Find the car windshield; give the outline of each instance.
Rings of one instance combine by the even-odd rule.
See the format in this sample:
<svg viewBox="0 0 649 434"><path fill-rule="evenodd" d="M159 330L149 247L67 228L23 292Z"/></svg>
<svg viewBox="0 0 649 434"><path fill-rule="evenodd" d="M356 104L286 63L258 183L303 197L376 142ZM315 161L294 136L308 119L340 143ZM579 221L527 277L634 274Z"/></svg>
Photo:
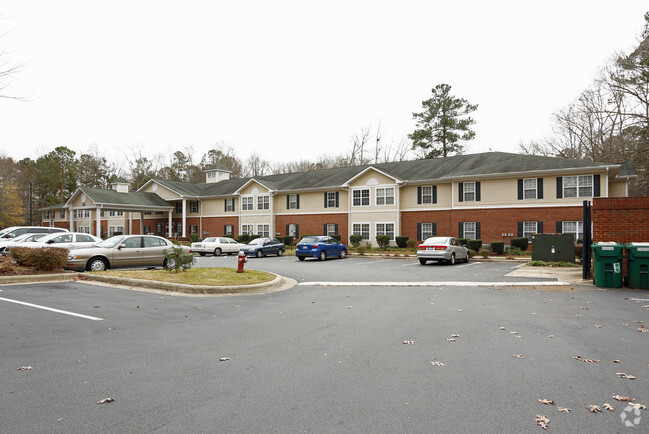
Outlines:
<svg viewBox="0 0 649 434"><path fill-rule="evenodd" d="M267 239L263 238L258 238L249 242L250 245L264 245L264 244Z"/></svg>
<svg viewBox="0 0 649 434"><path fill-rule="evenodd" d="M319 240L315 237L305 237L299 242L302 243L315 243Z"/></svg>
<svg viewBox="0 0 649 434"><path fill-rule="evenodd" d="M30 242L38 240L44 237L47 234L38 233L36 234L26 234L25 238L20 241L24 242Z"/></svg>
<svg viewBox="0 0 649 434"><path fill-rule="evenodd" d="M449 238L443 237L437 237L433 238L428 238L425 242L425 244L448 244L449 240Z"/></svg>
<svg viewBox="0 0 649 434"><path fill-rule="evenodd" d="M22 241L29 237L33 235L34 234L23 234L14 238L14 241L19 242L17 241Z"/></svg>
<svg viewBox="0 0 649 434"><path fill-rule="evenodd" d="M95 247L104 248L112 248L119 244L125 237L121 236L114 236L96 244Z"/></svg>
<svg viewBox="0 0 649 434"><path fill-rule="evenodd" d="M203 242L209 243L217 241L215 237L208 237L203 240Z"/></svg>

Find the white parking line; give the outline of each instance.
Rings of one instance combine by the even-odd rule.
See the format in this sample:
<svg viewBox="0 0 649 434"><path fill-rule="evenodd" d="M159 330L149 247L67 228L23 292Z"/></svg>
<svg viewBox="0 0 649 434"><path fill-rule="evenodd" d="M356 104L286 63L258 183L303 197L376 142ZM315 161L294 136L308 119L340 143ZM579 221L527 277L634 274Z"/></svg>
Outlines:
<svg viewBox="0 0 649 434"><path fill-rule="evenodd" d="M488 286L566 286L571 284L564 282L541 281L537 282L505 282L501 281L489 282L475 282L449 281L447 282L300 282L297 286L360 286L364 287L373 286L379 286L383 287L388 286L404 287L441 286L477 286L481 287Z"/></svg>
<svg viewBox="0 0 649 434"><path fill-rule="evenodd" d="M359 262L354 262L354 265L374 264L376 263L388 261L392 261L392 259L384 259L382 260L373 260L357 263Z"/></svg>
<svg viewBox="0 0 649 434"><path fill-rule="evenodd" d="M18 304L22 305L36 308L64 314L78 317L95 321L99 321L103 320L102 318L94 317L76 313L57 309L48 307L10 299L0 297L0 301L4 301Z"/></svg>

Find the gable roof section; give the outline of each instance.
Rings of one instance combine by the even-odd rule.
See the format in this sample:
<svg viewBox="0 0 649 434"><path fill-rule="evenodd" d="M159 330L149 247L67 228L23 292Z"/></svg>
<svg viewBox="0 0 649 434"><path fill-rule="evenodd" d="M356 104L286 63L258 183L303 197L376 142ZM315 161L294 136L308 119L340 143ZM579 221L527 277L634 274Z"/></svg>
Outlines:
<svg viewBox="0 0 649 434"><path fill-rule="evenodd" d="M80 187L71 197L65 205L69 205L78 194L84 193L94 204L103 208L108 208L112 206L119 206L129 208L135 208L139 207L146 208L160 208L171 209L173 206L156 194L148 192L137 192L121 193L111 189L104 189L85 187Z"/></svg>

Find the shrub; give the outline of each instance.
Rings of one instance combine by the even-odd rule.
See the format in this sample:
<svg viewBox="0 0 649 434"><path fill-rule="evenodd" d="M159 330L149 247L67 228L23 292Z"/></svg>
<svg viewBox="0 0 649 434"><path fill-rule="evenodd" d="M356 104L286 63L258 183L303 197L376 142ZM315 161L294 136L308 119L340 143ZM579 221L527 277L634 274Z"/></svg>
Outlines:
<svg viewBox="0 0 649 434"><path fill-rule="evenodd" d="M396 236L395 239L396 245L400 248L405 248L407 247L408 237L406 236Z"/></svg>
<svg viewBox="0 0 649 434"><path fill-rule="evenodd" d="M371 242L366 242L365 244L365 248L368 250L372 249L373 247Z"/></svg>
<svg viewBox="0 0 649 434"><path fill-rule="evenodd" d="M250 235L248 234L241 234L237 239L238 242L240 243L247 244L250 240Z"/></svg>
<svg viewBox="0 0 649 434"><path fill-rule="evenodd" d="M341 241L341 235L339 234L334 234L330 236L335 239L339 242Z"/></svg>
<svg viewBox="0 0 649 434"><path fill-rule="evenodd" d="M253 234L249 235L249 241L251 241L255 239L260 238L260 235L258 234Z"/></svg>
<svg viewBox="0 0 649 434"><path fill-rule="evenodd" d="M472 240L467 240L467 245L468 249L478 251L482 248L482 240L480 239L470 239Z"/></svg>
<svg viewBox="0 0 649 434"><path fill-rule="evenodd" d="M13 258L10 256L0 256L0 275L6 274L10 274L14 272L16 268L16 265Z"/></svg>
<svg viewBox="0 0 649 434"><path fill-rule="evenodd" d="M494 241L490 243L491 249L491 250L494 254L501 255L504 253L504 242L502 241Z"/></svg>
<svg viewBox="0 0 649 434"><path fill-rule="evenodd" d="M360 246L356 248L357 253L361 255L365 255L364 254L366 250L365 247L361 246Z"/></svg>
<svg viewBox="0 0 649 434"><path fill-rule="evenodd" d="M478 255L484 257L484 258L488 258L490 254L490 251L487 249L481 249L478 251Z"/></svg>
<svg viewBox="0 0 649 434"><path fill-rule="evenodd" d="M520 248L516 247L512 247L508 250L508 254L513 255L521 255L522 252Z"/></svg>
<svg viewBox="0 0 649 434"><path fill-rule="evenodd" d="M285 245L290 246L293 244L294 238L293 236L284 236L282 240Z"/></svg>
<svg viewBox="0 0 649 434"><path fill-rule="evenodd" d="M575 257L581 259L583 258L583 244L576 244L575 247Z"/></svg>
<svg viewBox="0 0 649 434"><path fill-rule="evenodd" d="M465 238L460 238L459 237L458 242L460 245L467 246L467 243L469 241Z"/></svg>
<svg viewBox="0 0 649 434"><path fill-rule="evenodd" d="M30 254L31 249L26 247L12 247L10 250L11 256L15 261L18 266L28 266L29 252Z"/></svg>
<svg viewBox="0 0 649 434"><path fill-rule="evenodd" d="M362 239L362 235L358 234L352 234L354 235L350 235L349 240L350 240L350 244L355 248L359 247L360 243Z"/></svg>
<svg viewBox="0 0 649 434"><path fill-rule="evenodd" d="M477 254L478 253L474 250L469 249L468 252L469 252L469 256L471 257L475 257Z"/></svg>
<svg viewBox="0 0 649 434"><path fill-rule="evenodd" d="M376 235L376 240L381 250L386 250L389 245L390 241L390 236L388 235Z"/></svg>
<svg viewBox="0 0 649 434"><path fill-rule="evenodd" d="M189 236L191 242L198 242L199 238L199 234L197 233L191 233Z"/></svg>
<svg viewBox="0 0 649 434"><path fill-rule="evenodd" d="M177 272L182 270L184 271L190 268L194 264L196 259L192 253L186 252L180 247L173 247L171 252L167 253L165 257L167 261L167 268L171 271Z"/></svg>
<svg viewBox="0 0 649 434"><path fill-rule="evenodd" d="M411 249L416 247L417 241L418 240L408 240L406 244L407 248Z"/></svg>
<svg viewBox="0 0 649 434"><path fill-rule="evenodd" d="M527 250L529 244L529 240L525 237L517 237L511 239L511 244L512 248L517 248L523 251Z"/></svg>
<svg viewBox="0 0 649 434"><path fill-rule="evenodd" d="M123 232L121 231L115 231L113 234L113 236L123 235Z"/></svg>
<svg viewBox="0 0 649 434"><path fill-rule="evenodd" d="M32 248L30 253L28 253L28 263L38 270L49 271L62 270L67 262L68 252L67 248L46 247L44 248Z"/></svg>

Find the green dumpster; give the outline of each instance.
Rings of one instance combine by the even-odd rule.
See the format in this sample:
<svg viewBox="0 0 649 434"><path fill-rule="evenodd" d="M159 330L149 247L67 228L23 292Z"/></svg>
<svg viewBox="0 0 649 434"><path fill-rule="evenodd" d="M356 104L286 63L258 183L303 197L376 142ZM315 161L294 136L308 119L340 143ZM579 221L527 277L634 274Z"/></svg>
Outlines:
<svg viewBox="0 0 649 434"><path fill-rule="evenodd" d="M604 287L621 288L623 279L622 272L622 265L624 245L614 242L600 242L598 243L593 243L592 246L594 261L594 285L600 287Z"/></svg>
<svg viewBox="0 0 649 434"><path fill-rule="evenodd" d="M627 286L630 288L639 289L649 289L649 243L638 243L637 242L624 244L628 254L627 271Z"/></svg>

